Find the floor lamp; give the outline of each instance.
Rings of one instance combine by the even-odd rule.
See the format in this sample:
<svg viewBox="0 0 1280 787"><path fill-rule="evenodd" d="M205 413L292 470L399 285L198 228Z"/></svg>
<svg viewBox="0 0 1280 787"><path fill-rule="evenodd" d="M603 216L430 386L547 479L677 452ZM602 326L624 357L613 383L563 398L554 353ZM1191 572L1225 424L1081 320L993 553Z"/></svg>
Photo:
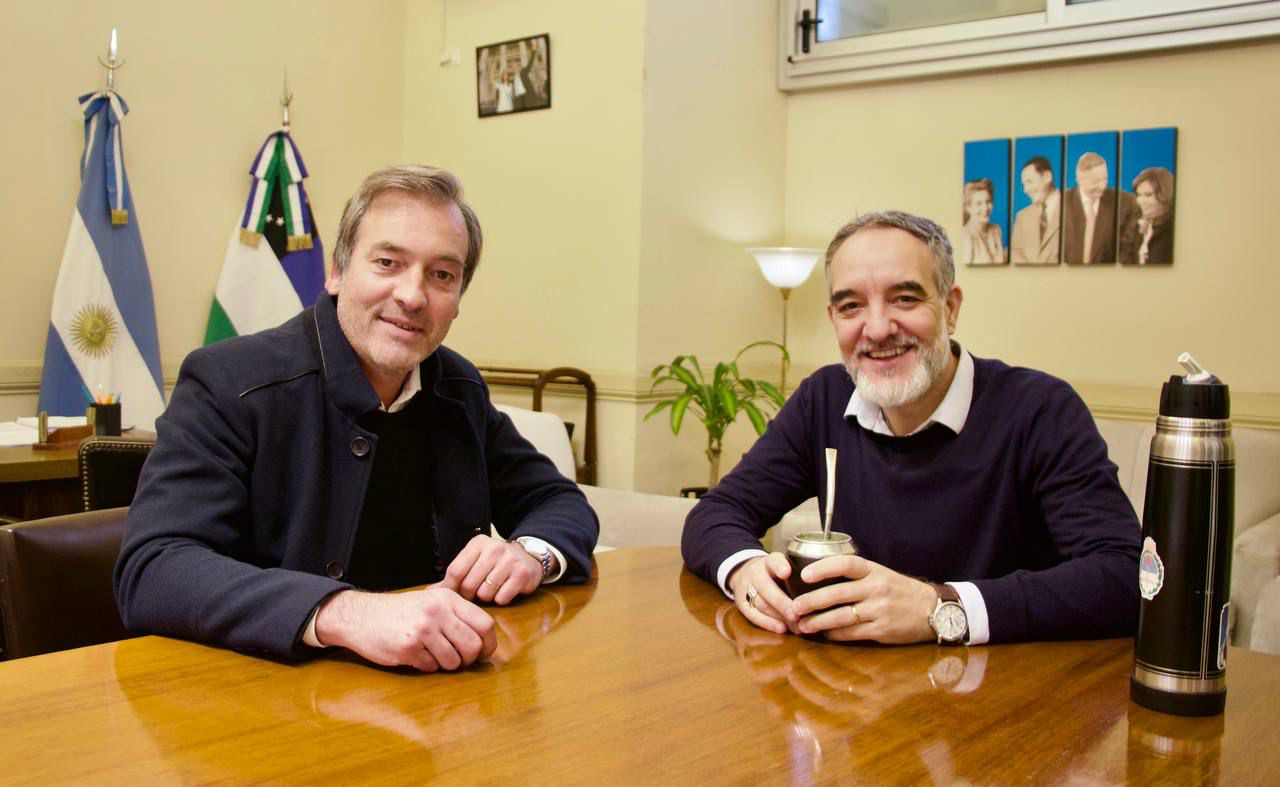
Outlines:
<svg viewBox="0 0 1280 787"><path fill-rule="evenodd" d="M785 351L787 347L787 311L790 291L804 282L809 276L816 262L823 254L823 250L819 249L784 247L756 247L745 250L755 258L763 275L770 284L780 289L783 301L782 324L782 345ZM783 357L779 390L785 395L787 359Z"/></svg>

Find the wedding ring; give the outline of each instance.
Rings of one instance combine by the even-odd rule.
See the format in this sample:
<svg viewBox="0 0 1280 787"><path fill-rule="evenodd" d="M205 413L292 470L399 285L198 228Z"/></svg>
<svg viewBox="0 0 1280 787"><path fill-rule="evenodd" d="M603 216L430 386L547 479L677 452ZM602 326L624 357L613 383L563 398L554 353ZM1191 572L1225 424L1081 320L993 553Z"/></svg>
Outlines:
<svg viewBox="0 0 1280 787"><path fill-rule="evenodd" d="M849 625L857 625L860 621L860 615L858 610L856 604L849 604L849 609L851 610L853 617L853 622Z"/></svg>
<svg viewBox="0 0 1280 787"><path fill-rule="evenodd" d="M499 589L499 586L486 577L483 582L491 588L496 591Z"/></svg>
<svg viewBox="0 0 1280 787"><path fill-rule="evenodd" d="M746 603L753 608L755 607L755 601L758 596L758 592L753 585L748 585L745 592Z"/></svg>

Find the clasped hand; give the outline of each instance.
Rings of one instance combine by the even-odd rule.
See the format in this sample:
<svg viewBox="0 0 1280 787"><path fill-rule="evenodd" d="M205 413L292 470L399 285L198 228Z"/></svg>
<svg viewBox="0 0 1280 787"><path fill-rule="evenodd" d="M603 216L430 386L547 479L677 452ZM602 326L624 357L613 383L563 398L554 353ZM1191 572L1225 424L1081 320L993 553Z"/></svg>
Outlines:
<svg viewBox="0 0 1280 787"><path fill-rule="evenodd" d="M739 609L748 620L759 627L779 633L819 634L836 641L870 640L890 644L903 644L926 641L934 637L927 621L937 601L937 593L926 583L893 571L877 563L858 556L841 556L825 558L805 567L801 578L810 583L832 578L848 580L805 593L792 600L780 584L790 576L791 567L784 554L775 552L746 561L731 574L729 583ZM747 587L755 588L754 603L748 603Z"/></svg>
<svg viewBox="0 0 1280 787"><path fill-rule="evenodd" d="M532 592L541 584L542 565L518 545L477 534L450 564L442 582L423 590L384 594L347 590L334 595L321 607L316 619L316 636L322 644L348 648L371 662L386 666L410 666L425 672L460 669L492 655L497 647L494 619L474 601L508 604L518 596Z"/></svg>

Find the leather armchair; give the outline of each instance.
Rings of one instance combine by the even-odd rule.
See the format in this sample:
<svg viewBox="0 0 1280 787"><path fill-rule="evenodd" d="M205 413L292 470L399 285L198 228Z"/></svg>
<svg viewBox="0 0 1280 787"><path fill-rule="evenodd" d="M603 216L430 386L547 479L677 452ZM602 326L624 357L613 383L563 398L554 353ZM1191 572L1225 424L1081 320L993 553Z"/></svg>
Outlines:
<svg viewBox="0 0 1280 787"><path fill-rule="evenodd" d="M48 518L0 526L0 617L3 621L3 649L5 658L18 658L117 640L130 637L120 618L112 588L112 573L120 547L127 507Z"/></svg>
<svg viewBox="0 0 1280 787"><path fill-rule="evenodd" d="M131 505L142 467L154 443L154 437L137 438L130 436L91 436L81 442L78 452L78 464L84 512Z"/></svg>

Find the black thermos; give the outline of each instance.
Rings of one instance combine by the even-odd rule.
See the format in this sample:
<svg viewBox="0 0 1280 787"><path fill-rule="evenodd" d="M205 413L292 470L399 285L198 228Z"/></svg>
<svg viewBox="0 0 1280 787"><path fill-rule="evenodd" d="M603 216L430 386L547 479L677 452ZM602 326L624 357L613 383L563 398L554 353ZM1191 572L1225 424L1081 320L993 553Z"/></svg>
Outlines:
<svg viewBox="0 0 1280 787"><path fill-rule="evenodd" d="M1170 377L1162 389L1157 427L1151 446L1142 530L1143 544L1139 563L1140 613L1130 694L1136 703L1166 713L1201 716L1222 713L1226 697L1225 667L1228 642L1230 574L1234 523L1234 447L1230 431L1228 386L1201 367L1185 352L1178 359L1188 374Z"/></svg>

